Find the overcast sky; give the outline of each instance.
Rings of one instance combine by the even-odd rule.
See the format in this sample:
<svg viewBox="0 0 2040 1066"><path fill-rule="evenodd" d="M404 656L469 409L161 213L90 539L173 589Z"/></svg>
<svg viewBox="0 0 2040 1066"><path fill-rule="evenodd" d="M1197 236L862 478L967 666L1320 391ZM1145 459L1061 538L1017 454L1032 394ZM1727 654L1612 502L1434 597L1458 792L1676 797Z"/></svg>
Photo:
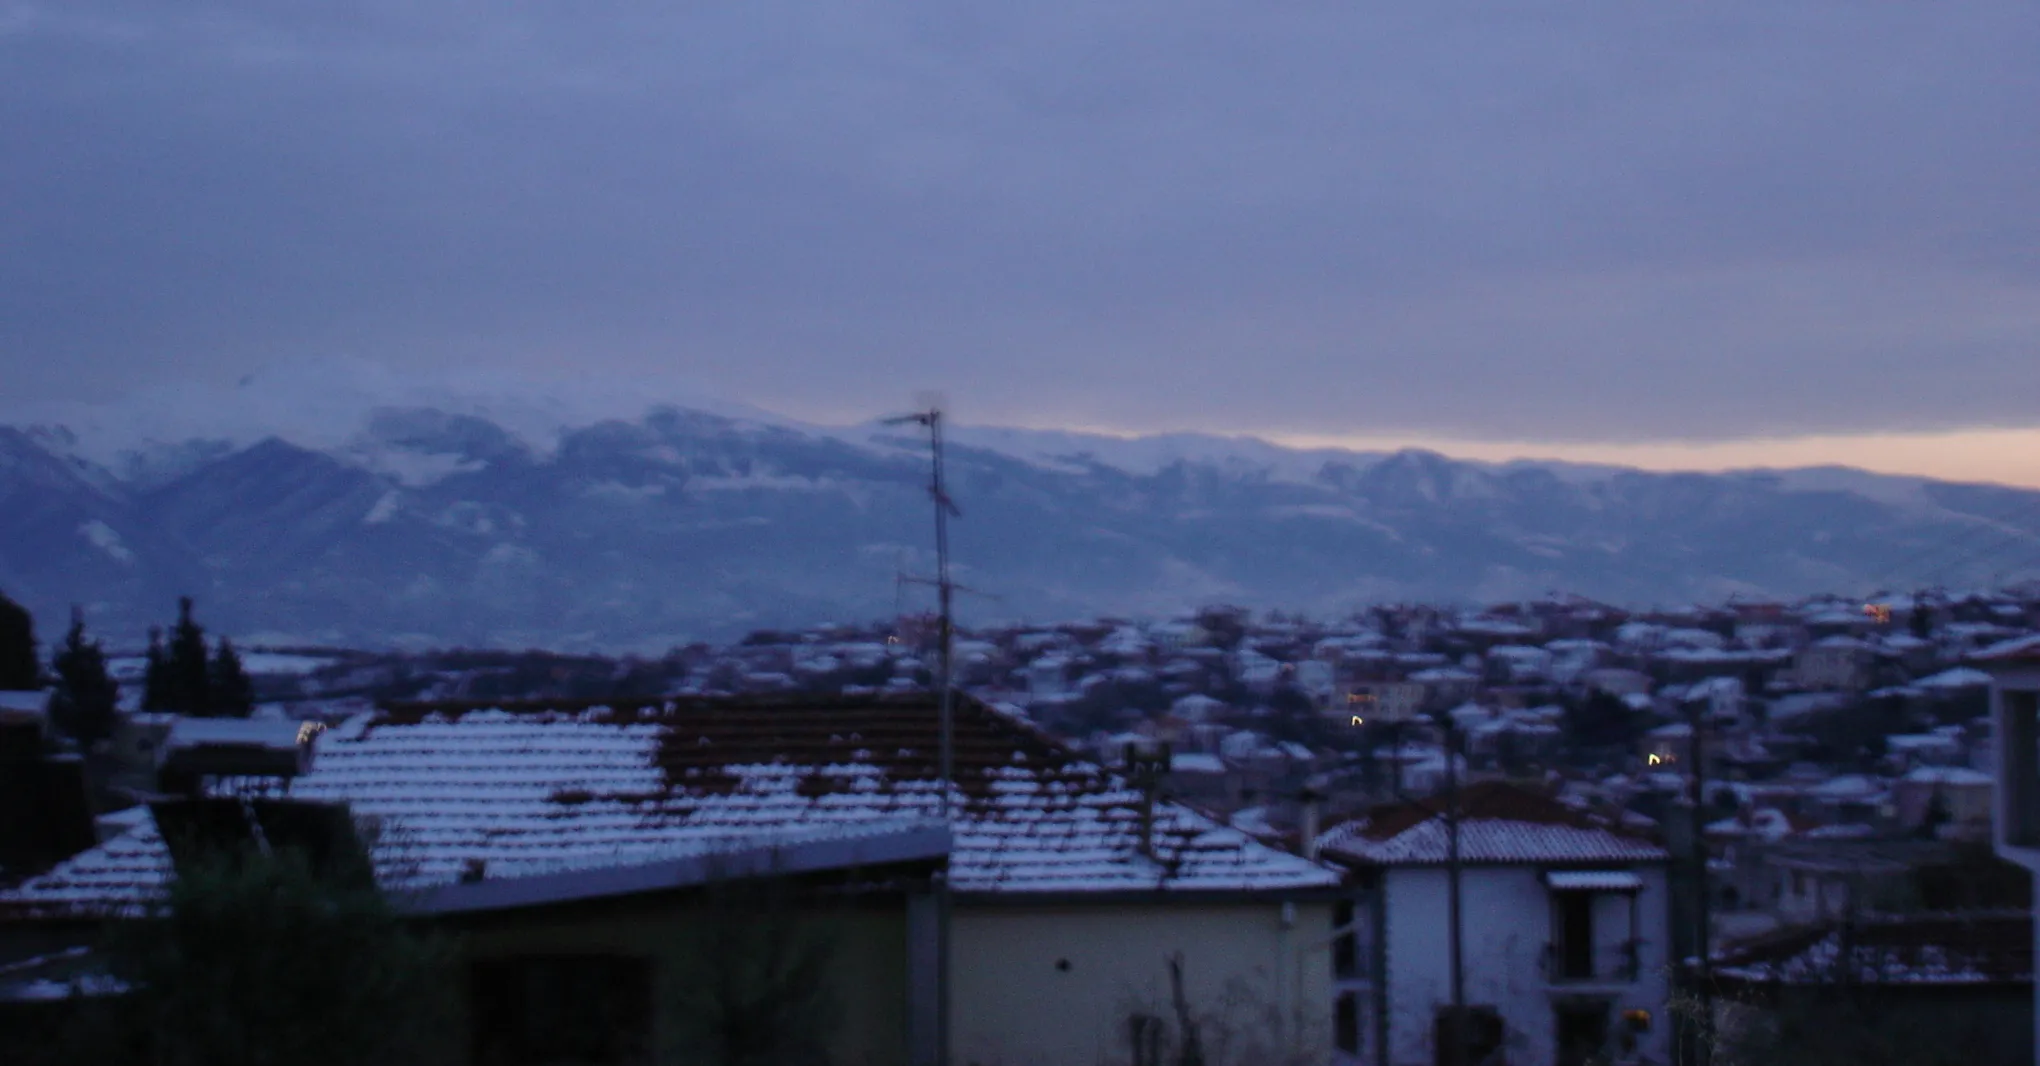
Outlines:
<svg viewBox="0 0 2040 1066"><path fill-rule="evenodd" d="M1319 442L1409 440L1620 459L1658 448L1787 456L1778 438L1817 438L1858 456L1933 432L1955 475L1995 461L2023 481L2004 444L2040 437L2040 7L2029 0L1373 3L1350 0L690 1L275 0L0 3L0 385L15 399L97 399L166 380L231 380L279 359L358 356L402 366L474 366L645 380L832 422L890 411L916 389L942 388L970 421L1134 431L1204 429Z"/></svg>

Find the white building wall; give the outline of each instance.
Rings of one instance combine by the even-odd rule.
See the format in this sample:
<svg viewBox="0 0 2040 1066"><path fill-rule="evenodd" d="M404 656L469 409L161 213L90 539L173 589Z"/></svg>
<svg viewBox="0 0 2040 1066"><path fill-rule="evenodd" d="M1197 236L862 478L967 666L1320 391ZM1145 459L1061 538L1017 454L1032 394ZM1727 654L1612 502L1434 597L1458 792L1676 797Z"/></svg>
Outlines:
<svg viewBox="0 0 2040 1066"><path fill-rule="evenodd" d="M1546 981L1543 956L1553 934L1552 899L1537 866L1468 867L1462 871L1462 971L1467 1004L1495 1006L1508 1029L1511 1066L1551 1066L1556 1052L1553 1004L1557 996L1575 994L1575 988L1553 989ZM1386 955L1390 1066L1428 1066L1433 1063L1432 1026L1437 1010L1451 1004L1448 877L1442 868L1391 869L1386 878ZM1649 1010L1653 1025L1639 1040L1639 1052L1655 1062L1669 1062L1668 886L1663 868L1639 868L1644 884L1636 903L1640 948L1637 982L1610 992L1611 1037L1619 1033L1620 1013L1632 1009ZM1593 905L1597 958L1609 959L1629 936L1629 901L1624 895L1601 894Z"/></svg>
<svg viewBox="0 0 2040 1066"><path fill-rule="evenodd" d="M1168 959L1181 951L1188 997L1196 1010L1226 1013L1226 1024L1270 1042L1278 1037L1317 1062L1328 1058L1331 1045L1331 902L1295 904L1286 921L1282 904L1270 902L1134 905L958 906L953 921L952 1046L959 1066L1124 1062L1128 1056L1128 1019L1135 1010L1171 1017ZM1277 1017L1287 1032L1272 1031Z"/></svg>

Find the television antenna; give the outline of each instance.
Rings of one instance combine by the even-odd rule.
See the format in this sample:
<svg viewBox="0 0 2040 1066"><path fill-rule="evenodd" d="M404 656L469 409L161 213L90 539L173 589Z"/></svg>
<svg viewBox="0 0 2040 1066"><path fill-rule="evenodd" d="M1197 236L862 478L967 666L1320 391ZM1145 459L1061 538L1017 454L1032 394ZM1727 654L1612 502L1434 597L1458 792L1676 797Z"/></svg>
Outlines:
<svg viewBox="0 0 2040 1066"><path fill-rule="evenodd" d="M955 587L950 578L948 522L951 517L961 517L961 511L947 493L944 457L943 414L939 400L927 396L924 410L881 420L882 426L918 425L928 432L931 462L929 493L934 508L937 572L933 582L938 592L939 611L937 684L939 745L939 811L946 828L951 827L951 793L953 789L953 602ZM949 1063L950 997L951 891L947 871L938 874L935 960L937 995L935 1027L936 1061L941 1066ZM897 588L903 588L907 577L901 574Z"/></svg>

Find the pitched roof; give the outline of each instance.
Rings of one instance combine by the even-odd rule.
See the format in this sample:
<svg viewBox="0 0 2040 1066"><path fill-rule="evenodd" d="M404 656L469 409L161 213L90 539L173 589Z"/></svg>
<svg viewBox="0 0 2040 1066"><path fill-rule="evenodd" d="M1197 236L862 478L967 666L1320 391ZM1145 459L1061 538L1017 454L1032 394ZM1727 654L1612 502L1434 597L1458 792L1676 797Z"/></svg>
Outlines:
<svg viewBox="0 0 2040 1066"><path fill-rule="evenodd" d="M683 699L632 704L418 705L388 707L317 736L317 764L288 788L292 798L342 802L384 826L384 884L418 887L454 882L471 860L482 860L493 879L633 862L714 841L731 845L786 832L866 832L889 825L923 824L940 811L936 701L926 694L824 699ZM1272 848L1187 807L1165 801L1155 804L1152 859L1139 850L1140 792L1027 723L966 697L954 706L951 883L962 892L1284 890L1335 885L1337 871ZM58 911L132 903L154 893L168 875L168 857L151 821L0 897L0 910Z"/></svg>
<svg viewBox="0 0 2040 1066"><path fill-rule="evenodd" d="M1754 984L1812 984L1843 980L1878 983L1923 984L2029 984L2033 978L2033 917L2027 912L1986 912L1860 919L1846 928L1830 925L1785 929L1716 956L1712 972L1717 979Z"/></svg>
<svg viewBox="0 0 2040 1066"><path fill-rule="evenodd" d="M1664 862L1670 855L1647 836L1538 793L1504 782L1478 782L1460 790L1459 858L1466 863ZM1320 838L1320 854L1355 865L1427 865L1447 862L1450 842L1444 802L1435 798L1379 808L1363 817L1333 828Z"/></svg>
<svg viewBox="0 0 2040 1066"><path fill-rule="evenodd" d="M1970 660L1984 662L1990 665L2040 662L2040 633L2002 642L1982 649L1970 656Z"/></svg>

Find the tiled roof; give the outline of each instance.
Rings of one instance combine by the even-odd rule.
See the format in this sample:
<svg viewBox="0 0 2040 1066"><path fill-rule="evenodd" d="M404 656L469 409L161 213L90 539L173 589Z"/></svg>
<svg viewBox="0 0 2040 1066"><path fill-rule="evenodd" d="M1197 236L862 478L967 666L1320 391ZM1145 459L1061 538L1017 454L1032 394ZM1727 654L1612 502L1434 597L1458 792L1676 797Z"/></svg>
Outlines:
<svg viewBox="0 0 2040 1066"><path fill-rule="evenodd" d="M1717 978L1736 982L1806 984L1844 980L1875 983L1938 984L2031 983L2033 976L2033 918L2023 911L1863 919L1849 927L1821 926L1784 930L1717 956L1712 971Z"/></svg>
<svg viewBox="0 0 2040 1066"><path fill-rule="evenodd" d="M935 701L919 695L826 700L690 699L632 705L412 706L386 708L318 736L315 768L290 786L292 798L344 802L386 825L383 879L391 885L432 885L456 880L470 860L483 860L491 879L607 864L715 841L736 845L765 835L835 830L848 833L936 817L939 806ZM1139 848L1140 793L1023 721L961 696L955 706L952 883L962 892L1277 890L1331 886L1337 871L1266 846L1179 803L1156 803L1151 860ZM169 870L167 857L152 820L0 898L0 913L131 903L157 890Z"/></svg>
<svg viewBox="0 0 2040 1066"><path fill-rule="evenodd" d="M1971 660L1989 663L2022 663L2040 661L2040 633L2006 641L1984 648L1971 656Z"/></svg>
<svg viewBox="0 0 2040 1066"><path fill-rule="evenodd" d="M1460 790L1459 856L1466 863L1667 862L1670 854L1645 835L1537 793L1504 782L1480 782ZM1329 858L1357 865L1420 865L1445 863L1449 856L1449 833L1443 801L1434 799L1379 808L1364 817L1331 829L1320 840L1320 853Z"/></svg>

